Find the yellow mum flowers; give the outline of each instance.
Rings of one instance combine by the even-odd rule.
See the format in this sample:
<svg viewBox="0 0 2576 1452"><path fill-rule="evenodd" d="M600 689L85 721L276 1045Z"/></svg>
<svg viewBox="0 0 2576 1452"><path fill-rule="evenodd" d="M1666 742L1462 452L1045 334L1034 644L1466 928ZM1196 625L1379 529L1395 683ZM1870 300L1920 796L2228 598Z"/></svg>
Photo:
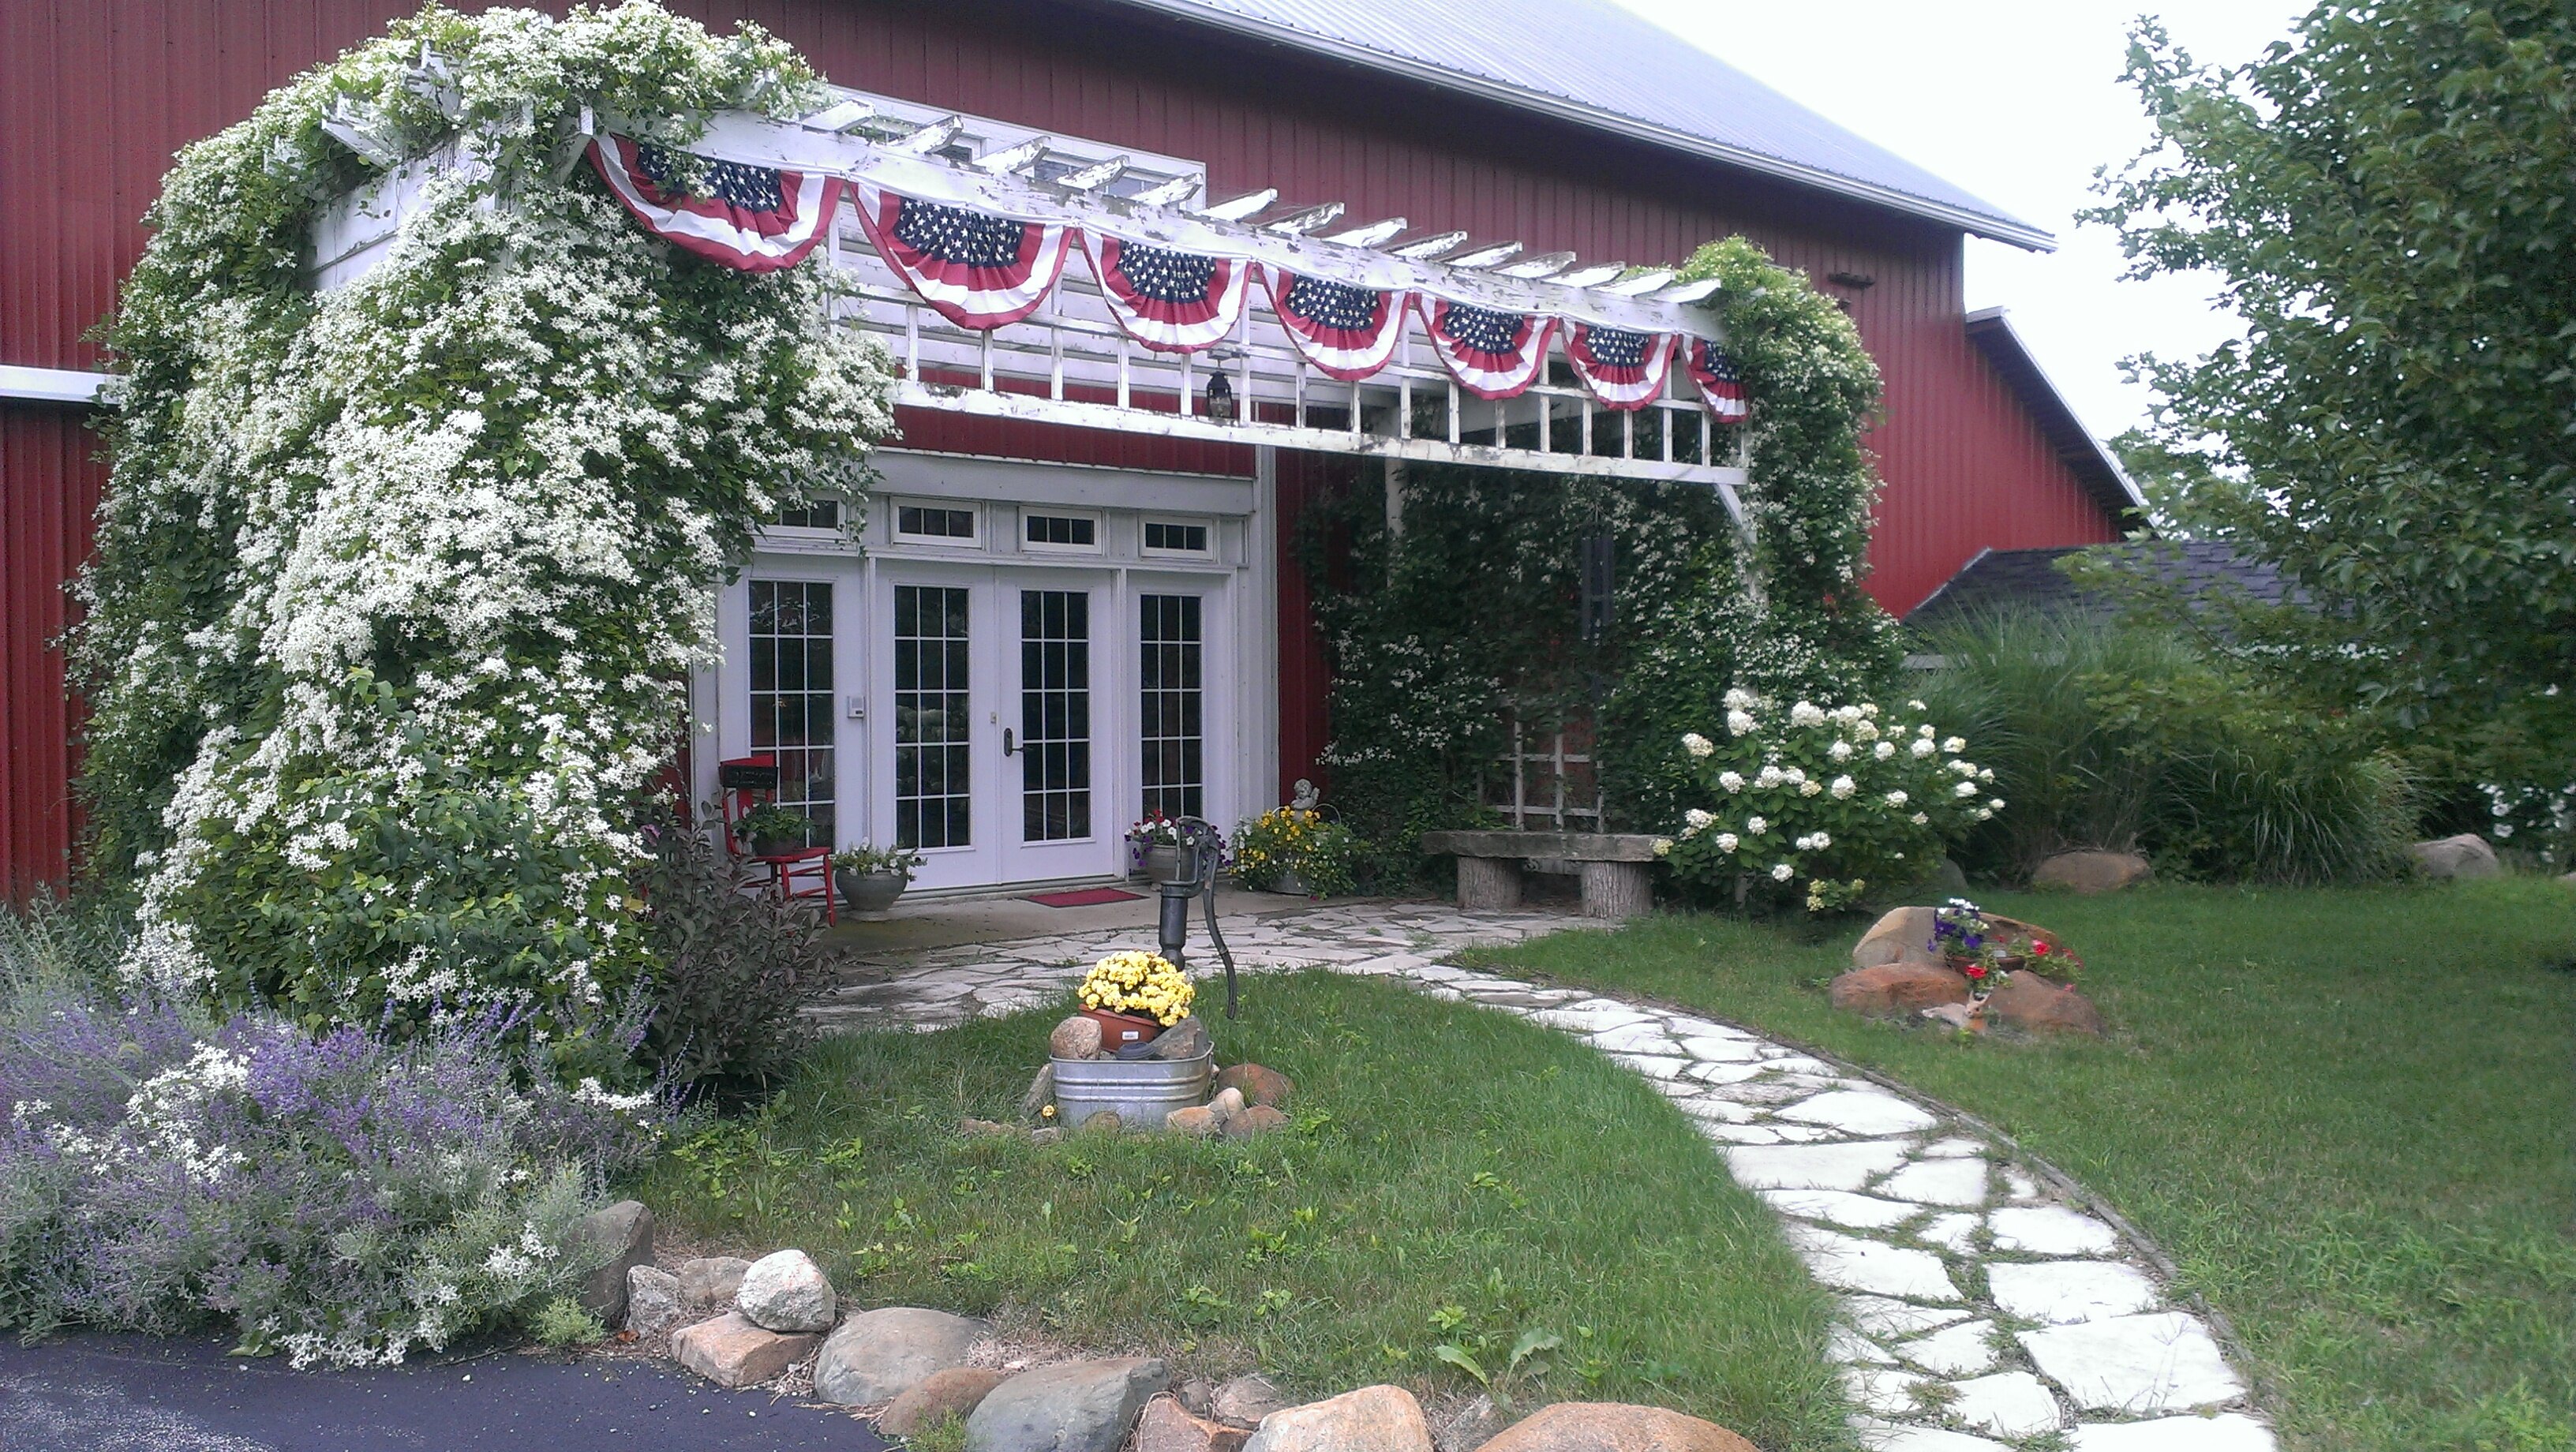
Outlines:
<svg viewBox="0 0 2576 1452"><path fill-rule="evenodd" d="M1077 991L1082 1008L1151 1017L1168 1028L1188 1016L1196 990L1176 966L1155 953L1127 949L1104 957L1086 974Z"/></svg>

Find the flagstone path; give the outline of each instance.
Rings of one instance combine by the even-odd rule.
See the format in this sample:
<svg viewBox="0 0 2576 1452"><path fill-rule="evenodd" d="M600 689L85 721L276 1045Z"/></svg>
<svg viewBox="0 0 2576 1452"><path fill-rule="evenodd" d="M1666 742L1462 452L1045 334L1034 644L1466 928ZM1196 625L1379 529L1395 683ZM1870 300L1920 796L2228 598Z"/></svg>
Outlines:
<svg viewBox="0 0 2576 1452"><path fill-rule="evenodd" d="M1479 1004L1572 1034L1647 1079L1698 1124L1734 1177L1782 1215L1786 1239L1844 1310L1832 1347L1860 1415L1864 1443L1883 1452L2274 1452L2274 1436L2252 1407L2246 1382L2203 1320L2166 1291L2147 1252L2061 1187L2066 1177L2027 1162L1977 1127L1824 1059L1714 1020L1441 963L1448 954L1600 923L1540 913L1469 912L1431 903L1368 903L1221 921L1239 964L1250 971L1317 966L1398 981L1436 997ZM937 949L875 962L888 978L847 988L814 1013L831 1027L937 1027L1056 1001L1093 960L1140 940L1134 929ZM1208 952L1191 964L1203 982L1216 963ZM1192 951L1204 948L1204 925L1193 923Z"/></svg>

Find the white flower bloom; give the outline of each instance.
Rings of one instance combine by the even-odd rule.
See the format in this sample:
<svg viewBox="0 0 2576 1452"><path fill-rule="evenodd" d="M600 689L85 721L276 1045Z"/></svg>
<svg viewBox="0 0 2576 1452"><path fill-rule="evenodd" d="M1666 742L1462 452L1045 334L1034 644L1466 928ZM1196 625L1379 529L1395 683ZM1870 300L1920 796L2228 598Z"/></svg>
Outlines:
<svg viewBox="0 0 2576 1452"><path fill-rule="evenodd" d="M1865 719L1854 726L1853 733L1861 741L1878 741L1884 733L1870 720Z"/></svg>
<svg viewBox="0 0 2576 1452"><path fill-rule="evenodd" d="M1801 797L1812 797L1822 793L1824 789L1823 784L1812 780L1801 781L1798 788Z"/></svg>
<svg viewBox="0 0 2576 1452"><path fill-rule="evenodd" d="M1896 747L1893 742L1881 740L1872 748L1872 754L1874 758L1882 761L1890 759L1895 755Z"/></svg>
<svg viewBox="0 0 2576 1452"><path fill-rule="evenodd" d="M1991 809L1979 808L1974 814L1974 819L1981 822L1991 819L1994 814Z"/></svg>
<svg viewBox="0 0 2576 1452"><path fill-rule="evenodd" d="M1961 781L1954 786L1954 795L1962 799L1976 797L1978 790L1977 785L1971 781Z"/></svg>
<svg viewBox="0 0 2576 1452"><path fill-rule="evenodd" d="M1989 799L1987 806L1989 810L1998 812L2004 809L2006 805L2005 800L1998 797Z"/></svg>
<svg viewBox="0 0 2576 1452"><path fill-rule="evenodd" d="M1936 735L1935 729L1929 723L1920 725L1917 729L1917 735L1921 738L1928 740Z"/></svg>
<svg viewBox="0 0 2576 1452"><path fill-rule="evenodd" d="M1921 712L1928 709L1925 703L1918 699L1909 699L1907 705L1910 710L1917 712Z"/></svg>
<svg viewBox="0 0 2576 1452"><path fill-rule="evenodd" d="M1802 700L1793 705L1790 715L1792 725L1800 727L1811 727L1823 724L1826 719L1825 713L1820 708L1809 702Z"/></svg>
<svg viewBox="0 0 2576 1452"><path fill-rule="evenodd" d="M1768 827L1767 819L1759 815L1748 818L1745 827L1745 835L1757 837L1766 834Z"/></svg>
<svg viewBox="0 0 2576 1452"><path fill-rule="evenodd" d="M1725 853L1733 853L1740 844L1741 839L1735 833L1720 833L1713 840L1720 850Z"/></svg>
<svg viewBox="0 0 2576 1452"><path fill-rule="evenodd" d="M1929 821L1928 815L1918 811L1909 819L1913 824L1919 826L1928 825Z"/></svg>
<svg viewBox="0 0 2576 1452"><path fill-rule="evenodd" d="M1723 705L1730 710L1749 710L1758 704L1758 698L1749 690L1739 687L1727 689L1723 698Z"/></svg>
<svg viewBox="0 0 2576 1452"><path fill-rule="evenodd" d="M1991 768L1980 768L1977 773L1977 779L1982 782L1991 783L1996 779Z"/></svg>
<svg viewBox="0 0 2576 1452"><path fill-rule="evenodd" d="M1955 760L1948 763L1948 768L1963 777L1972 777L1976 774L1977 768L1973 763L1963 760Z"/></svg>
<svg viewBox="0 0 2576 1452"><path fill-rule="evenodd" d="M1794 878L1794 869L1791 864L1784 862L1775 865L1771 871L1771 875L1775 881L1786 882Z"/></svg>
<svg viewBox="0 0 2576 1452"><path fill-rule="evenodd" d="M1886 805L1892 808L1903 808L1909 800L1908 793L1901 789L1888 791L1884 798Z"/></svg>
<svg viewBox="0 0 2576 1452"><path fill-rule="evenodd" d="M1848 728L1855 725L1863 719L1863 713L1857 705L1845 704L1834 709L1830 714L1836 722Z"/></svg>
<svg viewBox="0 0 2576 1452"><path fill-rule="evenodd" d="M1712 755L1715 749L1715 743L1708 738L1695 732L1684 734L1681 740L1685 749L1690 756L1697 759L1704 759Z"/></svg>
<svg viewBox="0 0 2576 1452"><path fill-rule="evenodd" d="M1693 808L1685 812L1685 836L1694 835L1712 825L1716 820L1713 814L1703 809Z"/></svg>
<svg viewBox="0 0 2576 1452"><path fill-rule="evenodd" d="M1790 784L1802 784L1808 779L1802 768L1789 767L1780 771L1780 780Z"/></svg>
<svg viewBox="0 0 2576 1452"><path fill-rule="evenodd" d="M1756 729L1758 723L1751 714L1740 709L1728 711L1727 718L1727 726L1730 734L1739 737L1750 733Z"/></svg>
<svg viewBox="0 0 2576 1452"><path fill-rule="evenodd" d="M1831 759L1837 762L1846 761L1854 754L1854 748L1849 742L1838 739L1830 746L1828 753Z"/></svg>
<svg viewBox="0 0 2576 1452"><path fill-rule="evenodd" d="M1718 782L1722 789L1731 794L1742 792L1746 784L1745 778L1737 771L1729 770L1721 773Z"/></svg>
<svg viewBox="0 0 2576 1452"><path fill-rule="evenodd" d="M1956 754L1964 751L1967 744L1963 738L1958 736L1952 736L1941 742L1941 749L1946 752Z"/></svg>
<svg viewBox="0 0 2576 1452"><path fill-rule="evenodd" d="M1654 842L1652 848L1654 855L1659 858L1668 858L1675 846L1674 839L1667 837L1658 837Z"/></svg>
<svg viewBox="0 0 2576 1452"><path fill-rule="evenodd" d="M1873 719L1881 715L1881 709L1876 703L1864 703L1860 708L1862 716Z"/></svg>
<svg viewBox="0 0 2576 1452"><path fill-rule="evenodd" d="M1934 743L1926 737L1912 742L1909 749L1911 755L1919 759L1935 756L1937 748Z"/></svg>
<svg viewBox="0 0 2576 1452"><path fill-rule="evenodd" d="M1854 778L1848 775L1836 776L1830 785L1831 794L1838 800L1848 799L1856 793L1857 785Z"/></svg>
<svg viewBox="0 0 2576 1452"><path fill-rule="evenodd" d="M1786 779L1784 774L1776 764L1766 763L1757 774L1755 785L1761 789L1768 789L1778 786Z"/></svg>

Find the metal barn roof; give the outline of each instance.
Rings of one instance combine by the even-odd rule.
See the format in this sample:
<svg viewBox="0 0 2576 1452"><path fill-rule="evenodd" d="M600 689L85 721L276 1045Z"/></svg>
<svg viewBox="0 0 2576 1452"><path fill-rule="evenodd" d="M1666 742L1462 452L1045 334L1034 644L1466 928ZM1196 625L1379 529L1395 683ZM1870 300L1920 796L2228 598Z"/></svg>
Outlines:
<svg viewBox="0 0 2576 1452"><path fill-rule="evenodd" d="M2037 250L2053 250L2053 236L1862 138L1609 0L1122 0L1126 3L1446 86L1464 88L1497 100L1946 222L1974 234Z"/></svg>

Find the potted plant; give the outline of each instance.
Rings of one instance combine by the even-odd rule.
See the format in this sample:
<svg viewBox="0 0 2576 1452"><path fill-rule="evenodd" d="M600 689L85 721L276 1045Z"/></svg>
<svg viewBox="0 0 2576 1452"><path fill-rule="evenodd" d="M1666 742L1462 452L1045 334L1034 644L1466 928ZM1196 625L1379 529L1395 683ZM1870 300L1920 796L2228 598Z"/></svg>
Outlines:
<svg viewBox="0 0 2576 1452"><path fill-rule="evenodd" d="M805 814L779 805L765 803L749 810L734 823L733 831L747 853L755 857L789 856L808 849L813 824Z"/></svg>
<svg viewBox="0 0 2576 1452"><path fill-rule="evenodd" d="M1931 947L1942 954L1946 963L1968 979L1972 1000L1981 1003L2015 971L2029 971L2071 979L2082 967L2082 960L2027 924L1988 914L1967 898L1953 898L1936 911Z"/></svg>
<svg viewBox="0 0 2576 1452"><path fill-rule="evenodd" d="M1167 1027L1178 1023L1189 1013L1196 991L1175 964L1157 954L1127 949L1100 959L1082 980L1077 995L1083 1014L1101 1025L1103 1048L1113 1050L1154 1040Z"/></svg>
<svg viewBox="0 0 2576 1452"><path fill-rule="evenodd" d="M1127 833L1133 872L1139 872L1150 881L1158 883L1176 880L1179 872L1180 840L1179 823L1157 809L1130 826Z"/></svg>
<svg viewBox="0 0 2576 1452"><path fill-rule="evenodd" d="M830 860L835 876L835 888L846 907L855 913L880 913L890 908L906 889L923 859L918 852L900 847L880 849L863 845L835 853Z"/></svg>
<svg viewBox="0 0 2576 1452"><path fill-rule="evenodd" d="M1346 893L1354 888L1358 841L1345 825L1324 819L1317 811L1291 807L1274 808L1239 829L1234 847L1234 867L1238 880L1251 889L1317 897Z"/></svg>

